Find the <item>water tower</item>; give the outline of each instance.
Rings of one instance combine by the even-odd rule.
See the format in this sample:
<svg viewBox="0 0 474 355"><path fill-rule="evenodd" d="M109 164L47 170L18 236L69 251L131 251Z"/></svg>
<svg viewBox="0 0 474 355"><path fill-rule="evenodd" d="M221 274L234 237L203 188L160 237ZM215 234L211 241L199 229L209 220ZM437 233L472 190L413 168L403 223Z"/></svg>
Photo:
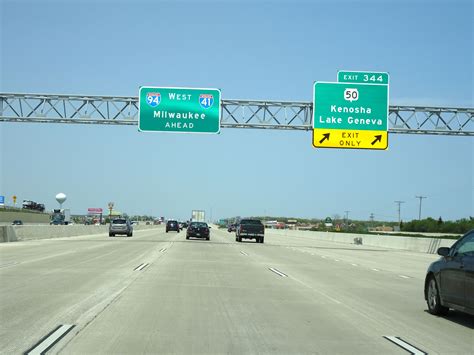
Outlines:
<svg viewBox="0 0 474 355"><path fill-rule="evenodd" d="M67 197L64 193L58 193L55 198L56 198L57 201L60 205L60 209L62 209L62 204L66 201Z"/></svg>

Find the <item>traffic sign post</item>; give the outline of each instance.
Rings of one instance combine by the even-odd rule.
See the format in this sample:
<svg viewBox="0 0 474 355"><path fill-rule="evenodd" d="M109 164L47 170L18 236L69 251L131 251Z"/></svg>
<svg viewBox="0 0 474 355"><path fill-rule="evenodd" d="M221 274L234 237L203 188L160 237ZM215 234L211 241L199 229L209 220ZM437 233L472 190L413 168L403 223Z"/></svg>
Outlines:
<svg viewBox="0 0 474 355"><path fill-rule="evenodd" d="M180 88L157 87L141 87L139 94L139 121L138 130L144 132L154 131L167 132L190 133L219 133L220 129L221 113L221 93L219 89Z"/></svg>
<svg viewBox="0 0 474 355"><path fill-rule="evenodd" d="M372 84L348 82L337 83L329 82L315 82L314 87L313 116L313 146L317 148L373 149L384 150L388 147L388 84ZM387 77L380 77L388 83L388 74ZM358 75L354 80L360 80Z"/></svg>

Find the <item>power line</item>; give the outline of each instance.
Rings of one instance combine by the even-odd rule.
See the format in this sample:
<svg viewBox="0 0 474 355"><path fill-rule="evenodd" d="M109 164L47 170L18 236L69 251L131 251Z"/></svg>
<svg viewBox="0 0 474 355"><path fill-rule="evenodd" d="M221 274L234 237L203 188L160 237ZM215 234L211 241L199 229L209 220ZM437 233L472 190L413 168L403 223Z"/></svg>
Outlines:
<svg viewBox="0 0 474 355"><path fill-rule="evenodd" d="M414 196L420 200L419 207L419 220L421 220L421 213L422 203L422 199L426 199L428 197L424 196Z"/></svg>
<svg viewBox="0 0 474 355"><path fill-rule="evenodd" d="M398 204L398 217L399 227L401 223L401 204L406 202L404 201L396 201L394 202Z"/></svg>

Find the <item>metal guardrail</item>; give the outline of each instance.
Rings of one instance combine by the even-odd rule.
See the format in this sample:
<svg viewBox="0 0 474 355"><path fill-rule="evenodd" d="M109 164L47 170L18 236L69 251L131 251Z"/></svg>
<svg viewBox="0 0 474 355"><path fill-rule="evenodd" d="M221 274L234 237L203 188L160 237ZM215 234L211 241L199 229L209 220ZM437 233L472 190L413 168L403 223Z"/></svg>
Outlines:
<svg viewBox="0 0 474 355"><path fill-rule="evenodd" d="M87 124L138 125L138 97L132 97L70 95L0 93L0 122L26 122L49 123ZM294 130L312 130L313 102L268 101L254 100L222 100L222 112L221 127L230 128L277 129ZM407 106L389 106L389 133L474 136L474 108Z"/></svg>

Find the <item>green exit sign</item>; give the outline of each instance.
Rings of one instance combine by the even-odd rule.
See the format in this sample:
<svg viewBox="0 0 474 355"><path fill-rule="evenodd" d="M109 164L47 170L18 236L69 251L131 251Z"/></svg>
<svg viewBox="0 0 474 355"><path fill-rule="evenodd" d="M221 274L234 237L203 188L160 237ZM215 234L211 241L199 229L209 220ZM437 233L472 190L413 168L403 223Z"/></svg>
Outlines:
<svg viewBox="0 0 474 355"><path fill-rule="evenodd" d="M389 74L386 72L376 72L354 71L347 71L341 70L343 71L338 71L337 76L337 81L340 82L364 83L367 84L382 84L389 85Z"/></svg>
<svg viewBox="0 0 474 355"><path fill-rule="evenodd" d="M182 88L170 87L141 87L139 93L139 123L138 127L139 131L154 131L188 133L219 133L220 129L221 113L221 93L219 89Z"/></svg>

